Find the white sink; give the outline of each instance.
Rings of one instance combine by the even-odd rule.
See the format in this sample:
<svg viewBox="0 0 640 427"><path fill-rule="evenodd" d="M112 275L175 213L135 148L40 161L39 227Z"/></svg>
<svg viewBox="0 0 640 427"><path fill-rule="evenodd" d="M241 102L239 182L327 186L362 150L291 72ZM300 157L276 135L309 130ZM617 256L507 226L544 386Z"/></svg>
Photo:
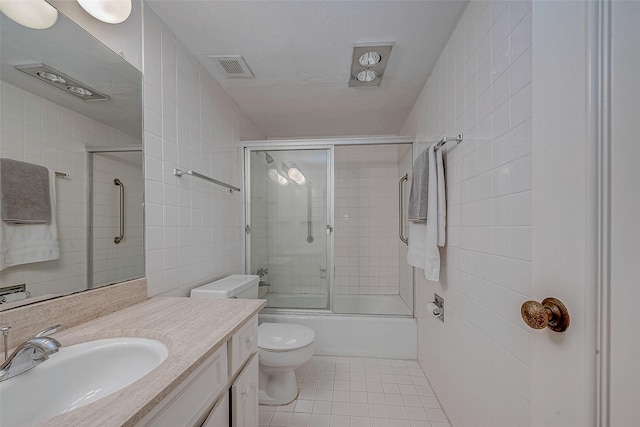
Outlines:
<svg viewBox="0 0 640 427"><path fill-rule="evenodd" d="M143 338L120 337L87 342L61 348L59 352L52 355L44 362L30 370L0 383L0 427L24 426L38 423L96 401L109 395L145 376L166 359L169 351L164 344L155 340Z"/></svg>

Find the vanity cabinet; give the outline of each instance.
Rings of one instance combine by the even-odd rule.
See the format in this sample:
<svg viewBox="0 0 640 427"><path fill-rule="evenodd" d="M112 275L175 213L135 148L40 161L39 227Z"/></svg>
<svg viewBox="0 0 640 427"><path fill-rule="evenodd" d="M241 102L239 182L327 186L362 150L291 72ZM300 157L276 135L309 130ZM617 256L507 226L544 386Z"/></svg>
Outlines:
<svg viewBox="0 0 640 427"><path fill-rule="evenodd" d="M251 358L234 383L231 388L230 394L231 398L231 410L233 415L231 421L231 427L253 427L258 426L258 355L254 354Z"/></svg>
<svg viewBox="0 0 640 427"><path fill-rule="evenodd" d="M258 393L257 316L253 316L226 342L150 412L137 425L159 427L192 427L196 426L209 427L254 427L258 425Z"/></svg>

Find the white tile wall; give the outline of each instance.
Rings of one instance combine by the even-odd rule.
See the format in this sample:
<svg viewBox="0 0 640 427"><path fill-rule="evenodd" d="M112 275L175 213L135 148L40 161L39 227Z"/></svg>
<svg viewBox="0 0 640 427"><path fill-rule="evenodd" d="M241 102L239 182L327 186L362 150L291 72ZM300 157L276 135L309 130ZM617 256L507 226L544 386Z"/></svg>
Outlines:
<svg viewBox="0 0 640 427"><path fill-rule="evenodd" d="M530 425L531 387L530 335L518 317L520 304L531 295L531 202L532 198L531 157L531 75L531 1L508 1L471 2L450 39L403 129L403 134L416 135L416 154L443 135L465 134L465 140L446 154L448 225L447 247L443 250L443 272L439 283L425 281L420 271L417 275L417 299L419 331L419 359L454 426ZM433 298L434 291L445 297L446 321L444 325L426 314L425 304Z"/></svg>
<svg viewBox="0 0 640 427"><path fill-rule="evenodd" d="M399 295L399 276L398 199L399 149L397 145L368 145L366 146L335 146L335 227L334 234L335 256L335 288L338 294L372 294Z"/></svg>
<svg viewBox="0 0 640 427"><path fill-rule="evenodd" d="M94 153L93 158L93 283L93 287L120 282L144 276L143 190L144 184L142 165L142 153L134 152L132 153ZM114 244L114 237L119 236L120 224L120 187L113 184L116 177L125 185L125 238L118 244Z"/></svg>
<svg viewBox="0 0 640 427"><path fill-rule="evenodd" d="M70 173L69 177L56 179L57 212L58 230L61 255L59 260L28 264L10 267L0 272L0 284L5 285L25 283L32 296L68 293L85 289L86 283L86 155L85 146L106 146L108 141L119 140L124 145L138 144L139 140L41 98L33 94L1 81L1 114L2 125L0 149L0 156L42 165L55 170Z"/></svg>
<svg viewBox="0 0 640 427"><path fill-rule="evenodd" d="M145 150L146 244L146 268L149 296L161 294L184 296L191 288L205 281L243 271L244 255L242 250L243 230L243 193L232 193L211 183L188 176L181 178L175 177L172 172L174 168L190 169L242 188L242 154L239 142L243 139L260 139L264 137L197 60L182 44L151 9L146 7L144 21L145 126L144 145Z"/></svg>

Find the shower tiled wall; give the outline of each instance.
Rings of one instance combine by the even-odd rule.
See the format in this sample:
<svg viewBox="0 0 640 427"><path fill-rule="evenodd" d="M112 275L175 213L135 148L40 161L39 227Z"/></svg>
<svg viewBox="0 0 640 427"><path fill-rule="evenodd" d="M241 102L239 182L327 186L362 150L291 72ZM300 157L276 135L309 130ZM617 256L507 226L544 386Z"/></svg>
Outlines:
<svg viewBox="0 0 640 427"><path fill-rule="evenodd" d="M244 266L243 242L244 236L243 193L230 193L227 189L194 177L186 176L179 178L173 175L173 168L189 169L242 188L242 149L239 141L263 139L263 135L203 67L196 56L190 53L153 11L150 4L144 12L144 70L145 76L144 99L144 111L146 266L149 296L164 294L174 296L187 296L194 286L234 273L242 273Z"/></svg>
<svg viewBox="0 0 640 427"><path fill-rule="evenodd" d="M397 145L374 145L358 146L335 146L335 228L334 232L335 258L335 289L338 294L362 295L366 294L387 295L399 295L399 279L398 197L399 149Z"/></svg>
<svg viewBox="0 0 640 427"><path fill-rule="evenodd" d="M425 281L422 270L416 270L417 310L419 337L419 359L453 425L467 426L510 425L527 426L531 424L531 334L519 317L520 304L531 297L532 279L532 52L532 23L531 0L470 2L430 76L403 129L403 134L416 136L415 154L443 136L464 133L464 141L446 154L447 189L447 245L441 252L443 266L439 283ZM444 326L425 311L425 302L432 300L435 291L445 298L446 320Z"/></svg>
<svg viewBox="0 0 640 427"><path fill-rule="evenodd" d="M86 194L87 176L85 146L105 146L110 141L120 141L122 146L139 144L139 140L2 81L0 86L2 103L1 111L2 131L0 149L0 156L42 165L57 171L69 173L69 177L55 179L57 201L56 210L61 257L57 260L13 266L0 271L0 284L5 285L25 283L32 296L76 292L86 288Z"/></svg>

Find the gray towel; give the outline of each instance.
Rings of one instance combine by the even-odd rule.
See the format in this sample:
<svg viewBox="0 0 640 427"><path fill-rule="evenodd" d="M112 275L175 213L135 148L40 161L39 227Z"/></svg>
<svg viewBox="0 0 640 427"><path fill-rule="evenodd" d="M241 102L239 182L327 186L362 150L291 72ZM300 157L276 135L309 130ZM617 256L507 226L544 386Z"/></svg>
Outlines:
<svg viewBox="0 0 640 427"><path fill-rule="evenodd" d="M1 158L0 163L0 200L2 220L8 223L23 224L37 224L50 223L52 212L51 208L49 170L45 167L5 158Z"/></svg>
<svg viewBox="0 0 640 427"><path fill-rule="evenodd" d="M429 171L428 150L426 149L418 155L413 165L412 178L408 207L408 221L416 223L423 223L427 220Z"/></svg>

